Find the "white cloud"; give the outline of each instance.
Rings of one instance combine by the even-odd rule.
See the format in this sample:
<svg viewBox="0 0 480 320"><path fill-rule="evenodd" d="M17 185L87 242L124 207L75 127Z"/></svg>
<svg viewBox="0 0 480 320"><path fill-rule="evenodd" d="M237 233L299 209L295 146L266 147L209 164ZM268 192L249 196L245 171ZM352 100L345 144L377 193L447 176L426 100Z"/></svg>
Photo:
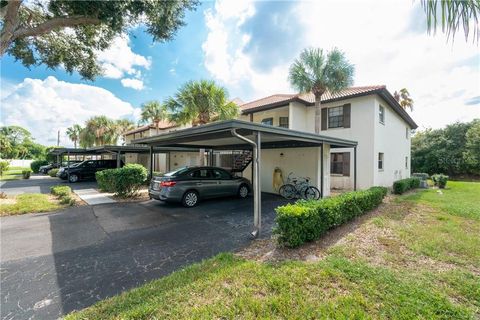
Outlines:
<svg viewBox="0 0 480 320"><path fill-rule="evenodd" d="M478 46L464 40L462 32L458 33L454 43L446 42L446 36L439 32L435 37L427 35L424 29L424 15L418 3L409 1L392 1L327 1L297 2L283 19L282 28L295 28L301 45L293 46L287 54L297 56L304 47L341 48L356 67L355 85L384 84L392 91L407 87L415 101L413 117L421 127L439 127L457 120L467 121L480 116L480 105L466 105L465 101L477 96L480 88L479 51ZM214 9L204 12L209 33L203 45L205 56L205 66L212 76L226 85L233 93L247 100L279 92L293 92L287 81L288 69L291 61L275 63L269 70L258 70L253 62L254 57L245 50L252 39L265 34L254 29L249 34L240 27L254 17L258 3L246 2L217 1Z"/></svg>
<svg viewBox="0 0 480 320"><path fill-rule="evenodd" d="M65 136L65 129L76 123L81 124L90 117L101 114L116 119L134 115L135 110L130 104L119 99L109 91L98 87L82 84L75 84L57 80L55 77L50 76L44 80L26 78L19 84L6 96L1 98L1 107L2 121L4 125L19 125L29 130L40 144L51 145L56 144L57 131L61 130L62 145L73 145Z"/></svg>
<svg viewBox="0 0 480 320"><path fill-rule="evenodd" d="M142 80L129 78L124 78L126 79L122 79L121 82L124 87L127 87L132 88L136 90L141 90L144 88L144 84Z"/></svg>
<svg viewBox="0 0 480 320"><path fill-rule="evenodd" d="M130 40L127 35L116 37L115 39L110 47L106 50L101 52L97 52L97 59L103 68L105 77L109 78L118 79L122 78L126 74L138 77L141 77L141 71L137 68L143 68L148 70L151 66L151 58L134 53L130 47Z"/></svg>

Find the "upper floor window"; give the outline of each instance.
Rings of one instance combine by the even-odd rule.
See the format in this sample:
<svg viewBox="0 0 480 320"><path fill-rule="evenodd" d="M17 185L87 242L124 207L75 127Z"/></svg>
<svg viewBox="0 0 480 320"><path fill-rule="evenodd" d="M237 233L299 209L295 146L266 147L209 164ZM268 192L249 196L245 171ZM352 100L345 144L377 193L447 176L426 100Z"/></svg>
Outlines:
<svg viewBox="0 0 480 320"><path fill-rule="evenodd" d="M289 128L289 117L279 117L279 127L288 128Z"/></svg>
<svg viewBox="0 0 480 320"><path fill-rule="evenodd" d="M328 128L334 128L343 127L343 118L344 120L343 111L343 106L338 107L328 108Z"/></svg>
<svg viewBox="0 0 480 320"><path fill-rule="evenodd" d="M379 108L379 122L382 124L386 123L385 122L385 109L384 107L380 105Z"/></svg>
<svg viewBox="0 0 480 320"><path fill-rule="evenodd" d="M273 119L271 116L270 118L266 118L262 119L261 124L268 125L273 125Z"/></svg>
<svg viewBox="0 0 480 320"><path fill-rule="evenodd" d="M378 156L378 168L379 170L383 170L384 168L384 153L379 153Z"/></svg>

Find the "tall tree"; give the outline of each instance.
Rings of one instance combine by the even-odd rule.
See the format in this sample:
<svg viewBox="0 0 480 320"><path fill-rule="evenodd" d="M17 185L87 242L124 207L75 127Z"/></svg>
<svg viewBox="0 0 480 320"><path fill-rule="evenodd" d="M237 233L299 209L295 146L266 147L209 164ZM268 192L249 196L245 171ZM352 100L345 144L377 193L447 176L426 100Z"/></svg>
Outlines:
<svg viewBox="0 0 480 320"><path fill-rule="evenodd" d="M117 138L116 140L118 140L118 137L122 137L123 143L125 142L124 137L124 133L128 131L133 129L135 126L133 122L127 119L120 119L115 122L115 123Z"/></svg>
<svg viewBox="0 0 480 320"><path fill-rule="evenodd" d="M159 132L159 124L160 122L169 118L169 114L166 105L162 105L159 101L150 101L144 104L143 103L142 107L141 118L142 122L147 123L151 122L155 125L157 135Z"/></svg>
<svg viewBox="0 0 480 320"><path fill-rule="evenodd" d="M82 131L82 127L80 125L76 124L75 124L71 127L67 128L66 133L69 138L74 144L75 150L77 147L77 143L80 138L80 135Z"/></svg>
<svg viewBox="0 0 480 320"><path fill-rule="evenodd" d="M412 112L413 110L414 102L412 98L411 99L410 94L406 88L402 88L399 92L395 91L394 93L394 97L399 103L402 107L402 108L406 110L408 107Z"/></svg>
<svg viewBox="0 0 480 320"><path fill-rule="evenodd" d="M316 48L311 48L302 50L299 58L291 65L289 72L289 81L293 87L303 93L313 92L315 99L315 132L320 134L321 108L321 97L327 90L331 93L336 93L349 86L353 83L354 67L347 59L342 51L335 48L326 54L322 49Z"/></svg>
<svg viewBox="0 0 480 320"><path fill-rule="evenodd" d="M80 135L80 142L83 147L99 146L111 144L115 144L118 137L115 126L115 122L105 116L96 116L89 119L85 122L85 127L82 131Z"/></svg>
<svg viewBox="0 0 480 320"><path fill-rule="evenodd" d="M473 30L473 40L478 42L479 36L480 0L422 0L422 5L427 16L427 29L429 33L436 32L438 25L442 27L442 32L446 33L448 38L454 38L456 31L462 27L465 35L465 39L467 40L470 32L470 25L472 22Z"/></svg>
<svg viewBox="0 0 480 320"><path fill-rule="evenodd" d="M239 113L238 105L228 99L228 93L226 89L217 85L214 81L206 80L190 81L183 85L177 92L174 97L170 97L166 102L167 107L172 111L171 119L177 123L182 124L191 124L194 126L205 124L213 121L235 119Z"/></svg>
<svg viewBox="0 0 480 320"><path fill-rule="evenodd" d="M183 85L177 92L174 97L170 97L165 104L172 111L171 120L179 124L190 124L193 126L203 125L213 121L235 119L239 113L239 108L233 101L228 100L228 93L226 89L217 85L214 81L206 80L190 81ZM204 165L204 159L205 150L200 148L200 165Z"/></svg>
<svg viewBox="0 0 480 320"><path fill-rule="evenodd" d="M154 41L162 42L172 39L179 28L184 25L185 11L194 9L199 4L197 0L157 1L125 0L105 1L65 0L1 0L0 5L0 13L2 20L0 38L0 56L7 52L28 67L33 65L44 64L51 69L61 66L68 72L78 71L83 78L92 80L103 71L96 62L96 52L104 50L109 47L115 37L124 34L128 28L141 24L145 26L146 32L152 36Z"/></svg>

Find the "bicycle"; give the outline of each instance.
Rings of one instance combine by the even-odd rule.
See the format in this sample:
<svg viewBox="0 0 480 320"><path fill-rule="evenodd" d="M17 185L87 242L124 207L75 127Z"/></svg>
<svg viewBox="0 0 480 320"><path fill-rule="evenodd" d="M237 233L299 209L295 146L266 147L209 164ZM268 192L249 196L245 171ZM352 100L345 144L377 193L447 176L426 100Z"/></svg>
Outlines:
<svg viewBox="0 0 480 320"><path fill-rule="evenodd" d="M279 190L279 194L286 199L289 200L296 198L301 198L309 200L318 200L321 195L319 190L315 187L310 185L310 177L301 178L293 176L293 172L290 172L287 178L287 183L281 186Z"/></svg>

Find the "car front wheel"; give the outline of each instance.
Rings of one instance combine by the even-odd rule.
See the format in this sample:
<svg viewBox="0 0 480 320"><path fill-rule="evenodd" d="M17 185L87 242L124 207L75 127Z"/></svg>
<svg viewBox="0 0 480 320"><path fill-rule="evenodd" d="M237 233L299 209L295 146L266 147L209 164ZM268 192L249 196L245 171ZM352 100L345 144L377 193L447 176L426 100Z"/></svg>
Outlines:
<svg viewBox="0 0 480 320"><path fill-rule="evenodd" d="M194 191L187 191L184 195L182 201L183 206L188 207L193 207L197 205L198 201L198 194Z"/></svg>
<svg viewBox="0 0 480 320"><path fill-rule="evenodd" d="M69 181L70 183L74 183L78 181L78 175L74 174L70 174L69 177Z"/></svg>

